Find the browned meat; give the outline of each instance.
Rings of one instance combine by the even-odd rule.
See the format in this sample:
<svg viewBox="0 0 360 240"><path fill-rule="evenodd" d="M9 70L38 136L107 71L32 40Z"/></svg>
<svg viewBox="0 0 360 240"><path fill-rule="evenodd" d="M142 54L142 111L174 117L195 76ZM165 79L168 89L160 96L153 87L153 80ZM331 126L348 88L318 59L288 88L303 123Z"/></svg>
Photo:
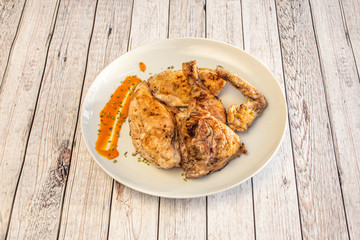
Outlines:
<svg viewBox="0 0 360 240"><path fill-rule="evenodd" d="M220 66L218 66L216 70L217 74L228 82L240 91L248 100L247 102L242 104L238 107L234 104L229 107L227 116L227 120L228 124L233 130L242 132L247 130L247 129L253 122L256 117L260 115L267 105L267 102L263 94L249 83L242 79L240 77L228 70L227 70Z"/></svg>
<svg viewBox="0 0 360 240"><path fill-rule="evenodd" d="M204 109L209 111L214 117L225 123L226 121L226 111L220 99L211 94L211 93L206 87L204 83L199 79L197 65L196 61L189 62L183 63L183 71L189 83L192 87L190 95L191 97L191 101L188 105L194 104L199 106Z"/></svg>
<svg viewBox="0 0 360 240"><path fill-rule="evenodd" d="M153 97L150 92L146 82L142 82L138 86L132 96L129 108L129 115L130 134L134 146L141 155L159 168L168 168L180 166L180 155L178 142L176 138L175 123L174 115L179 111L174 108L168 108Z"/></svg>
<svg viewBox="0 0 360 240"><path fill-rule="evenodd" d="M153 95L158 99L162 101L169 106L174 106L181 107L188 106L190 98L190 91L191 89L182 71L183 70L167 70L153 76L148 79L149 87Z"/></svg>
<svg viewBox="0 0 360 240"><path fill-rule="evenodd" d="M198 68L198 75L200 80L206 87L210 92L213 95L217 96L222 88L225 86L226 82L225 80L219 77L215 70L207 68Z"/></svg>
<svg viewBox="0 0 360 240"><path fill-rule="evenodd" d="M167 70L153 76L148 79L149 87L153 95L158 99L162 101L169 106L184 107L188 106L190 99L190 93L191 87L184 75L182 70ZM218 77L217 73L213 70L206 68L198 69L199 73L199 79L210 92L213 95L217 95L220 91L225 85L226 81Z"/></svg>
<svg viewBox="0 0 360 240"><path fill-rule="evenodd" d="M176 114L176 118L180 148L182 158L181 165L186 174L186 178L194 178L203 176L209 174L222 168L233 158L241 153L243 149L240 141L240 137L223 122L213 115L206 106L207 101L203 102L204 98L200 95L206 95L204 99L209 98L209 93L197 85L198 79L196 65L196 61L182 64L184 73L188 78L189 82L192 86L191 94L192 98L190 102L189 107L185 110ZM209 101L215 101L207 99Z"/></svg>

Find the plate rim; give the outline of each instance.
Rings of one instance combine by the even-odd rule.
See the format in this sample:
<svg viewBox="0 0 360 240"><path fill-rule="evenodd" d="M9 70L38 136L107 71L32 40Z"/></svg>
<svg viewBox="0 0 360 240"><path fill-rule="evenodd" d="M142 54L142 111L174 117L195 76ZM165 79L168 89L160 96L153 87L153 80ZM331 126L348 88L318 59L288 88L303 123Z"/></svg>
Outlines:
<svg viewBox="0 0 360 240"><path fill-rule="evenodd" d="M260 60L244 50L238 47L225 42L213 39L193 37L180 37L176 38L170 38L153 41L142 45L130 50L125 53L120 55L105 66L101 70L96 76L89 87L82 102L80 112L80 123L81 135L85 143L88 152L91 156L93 161L97 163L105 173L121 184L131 189L153 196L174 199L185 199L202 197L224 192L242 184L257 174L268 165L278 151L284 138L288 125L288 110L286 98L284 91L281 87L279 82L270 69ZM159 191L155 192L147 189L124 183L115 175L110 172L94 155L90 150L87 138L85 136L83 115L84 111L84 104L89 95L88 94L98 77L120 58L123 58L130 54L134 51L138 51L142 48L147 48L153 45L157 45L163 42L180 41L185 41L189 41L208 42L236 49L260 64L276 81L275 82L281 93L282 99L284 102L284 113L285 119L283 119L285 124L283 125L281 130L282 132L281 137L276 143L276 147L271 155L262 165L243 179L226 187L204 193L194 194L187 194L175 195L171 192Z"/></svg>

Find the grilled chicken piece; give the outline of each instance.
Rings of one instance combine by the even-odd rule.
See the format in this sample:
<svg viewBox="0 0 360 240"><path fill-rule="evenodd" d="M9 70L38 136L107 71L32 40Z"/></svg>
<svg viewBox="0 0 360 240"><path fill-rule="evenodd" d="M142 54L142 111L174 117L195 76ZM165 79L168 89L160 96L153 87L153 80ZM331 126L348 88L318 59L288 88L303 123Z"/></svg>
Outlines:
<svg viewBox="0 0 360 240"><path fill-rule="evenodd" d="M148 79L149 87L153 95L158 99L162 101L169 106L174 106L183 107L188 106L190 98L190 91L191 89L182 71L183 70L167 70L153 76Z"/></svg>
<svg viewBox="0 0 360 240"><path fill-rule="evenodd" d="M213 115L204 105L204 103L196 98L192 98L188 108L185 110L176 114L176 118L180 150L182 157L181 165L186 174L186 178L195 178L200 177L221 169L233 158L245 151L240 141L240 137L224 123ZM200 87L197 86L193 78L197 81L196 61L182 64L185 75L189 77L189 82L192 86L192 90L191 96L197 96L197 93L204 94L208 93Z"/></svg>
<svg viewBox="0 0 360 240"><path fill-rule="evenodd" d="M254 87L249 83L242 79L238 76L230 71L225 69L221 66L217 66L216 71L219 76L224 79L237 89L248 99L247 102L242 104L238 107L234 104L229 107L227 116L227 120L229 127L236 131L242 132L247 131L248 127L252 124L255 118L260 115L267 105L267 101L262 93Z"/></svg>
<svg viewBox="0 0 360 240"><path fill-rule="evenodd" d="M155 97L165 103L169 106L184 107L188 106L190 99L190 93L191 87L184 75L182 70L166 70L149 78L148 81L150 90ZM225 85L226 81L218 77L218 76L214 70L206 68L200 68L199 71L199 79L213 95L217 95L220 91Z"/></svg>
<svg viewBox="0 0 360 240"><path fill-rule="evenodd" d="M176 137L177 135L174 114L178 111L174 108L169 109L152 96L146 82L141 82L132 95L130 104L128 118L129 116L130 134L134 146L142 156L155 165L160 168L168 168L180 166L180 160L179 146Z"/></svg>
<svg viewBox="0 0 360 240"><path fill-rule="evenodd" d="M210 92L213 95L217 96L222 88L225 86L226 82L225 80L219 77L215 70L207 68L198 68L198 75L200 80L206 87Z"/></svg>
<svg viewBox="0 0 360 240"><path fill-rule="evenodd" d="M183 63L183 72L192 88L190 93L191 99L189 105L197 105L204 109L209 111L214 117L225 123L226 121L226 111L220 99L215 96L211 94L210 90L208 90L204 83L199 78L197 64L195 60L190 62Z"/></svg>

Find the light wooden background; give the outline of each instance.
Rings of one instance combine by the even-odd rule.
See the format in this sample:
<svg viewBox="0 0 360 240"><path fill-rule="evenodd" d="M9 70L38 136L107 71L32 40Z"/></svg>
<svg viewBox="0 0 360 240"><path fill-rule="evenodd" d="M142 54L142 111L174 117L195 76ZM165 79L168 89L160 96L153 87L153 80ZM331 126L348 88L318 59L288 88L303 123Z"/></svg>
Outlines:
<svg viewBox="0 0 360 240"><path fill-rule="evenodd" d="M360 239L360 90L359 77L360 55L360 0L354 0L172 0L83 0L79 1L61 0L1 0L0 6L0 239L315 239ZM269 165L251 179L237 187L219 194L193 199L168 199L151 196L132 190L116 182L101 170L88 153L81 135L79 113L83 99L90 85L102 68L127 51L155 40L175 37L199 37L219 40L244 49L267 65L277 78L286 96L289 113L288 127L281 147Z"/></svg>

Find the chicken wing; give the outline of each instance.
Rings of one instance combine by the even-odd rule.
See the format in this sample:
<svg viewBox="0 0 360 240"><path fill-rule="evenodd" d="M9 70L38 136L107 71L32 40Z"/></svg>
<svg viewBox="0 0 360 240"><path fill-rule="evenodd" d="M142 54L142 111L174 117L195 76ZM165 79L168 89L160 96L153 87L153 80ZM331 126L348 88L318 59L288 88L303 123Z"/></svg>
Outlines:
<svg viewBox="0 0 360 240"><path fill-rule="evenodd" d="M219 103L215 97L210 95L208 92L195 83L199 82L197 74L196 61L183 64L184 75L187 76L189 82L192 87L191 92L191 98L189 107L185 110L176 114L176 118L180 151L182 156L181 165L185 173L187 178L195 178L200 177L221 169L233 158L246 150L240 142L240 137L222 121L215 117L213 111L215 106ZM208 105L209 101L212 104Z"/></svg>
<svg viewBox="0 0 360 240"><path fill-rule="evenodd" d="M182 70L167 70L153 76L148 79L149 87L153 95L158 99L162 101L169 106L182 107L187 107L190 101L190 93L191 87L184 75ZM199 79L210 92L213 95L218 95L220 91L225 85L226 81L220 78L214 70L206 68L198 68L199 75Z"/></svg>
<svg viewBox="0 0 360 240"><path fill-rule="evenodd" d="M225 123L226 121L226 111L220 99L213 95L210 90L208 90L203 81L199 80L198 70L196 61L189 62L183 63L183 71L191 87L191 91L190 95L191 99L189 106L189 108L191 104L200 106L204 109L209 111L214 117Z"/></svg>
<svg viewBox="0 0 360 240"><path fill-rule="evenodd" d="M237 89L247 98L247 102L242 104L238 107L234 104L229 107L227 115L227 120L229 127L236 131L244 132L250 127L256 117L260 115L267 105L267 101L262 93L250 84L235 74L228 70L227 70L220 66L217 66L216 71L219 76L224 79Z"/></svg>

